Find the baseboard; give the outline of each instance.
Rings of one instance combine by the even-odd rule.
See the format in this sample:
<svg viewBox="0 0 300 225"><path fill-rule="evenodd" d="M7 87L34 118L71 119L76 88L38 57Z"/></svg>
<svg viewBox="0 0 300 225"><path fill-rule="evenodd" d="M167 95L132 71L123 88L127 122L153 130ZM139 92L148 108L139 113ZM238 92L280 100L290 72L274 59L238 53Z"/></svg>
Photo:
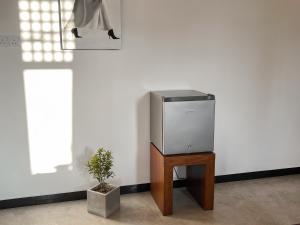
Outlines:
<svg viewBox="0 0 300 225"><path fill-rule="evenodd" d="M3 209L19 207L36 205L69 201L79 200L86 199L86 191L80 191L76 192L64 193L59 194L47 195L30 197L13 199L3 200L0 201L0 209ZM257 179L271 177L299 174L300 174L300 167L290 168L273 170L253 172L235 174L216 176L215 179L216 183L231 182L236 181ZM143 184L129 185L120 187L120 194L128 194L132 193L145 192L150 190L150 183L145 183ZM173 188L177 188L186 186L186 180L176 180L173 184Z"/></svg>
<svg viewBox="0 0 300 225"><path fill-rule="evenodd" d="M296 167L294 168L290 168L271 170L262 171L252 172L242 173L236 174L224 175L216 176L215 181L216 183L220 183L237 181L248 180L265 178L272 177L284 176L289 175L300 174L300 167Z"/></svg>
<svg viewBox="0 0 300 225"><path fill-rule="evenodd" d="M143 183L145 184L140 184L132 185L122 186L120 187L120 191L121 195L124 194L136 193L141 192L145 192L150 190L150 183Z"/></svg>
<svg viewBox="0 0 300 225"><path fill-rule="evenodd" d="M15 199L1 200L0 203L0 209L12 208L19 207L36 205L60 202L78 200L87 198L86 197L86 191L79 191L77 192L73 192L56 194L39 196L20 198Z"/></svg>

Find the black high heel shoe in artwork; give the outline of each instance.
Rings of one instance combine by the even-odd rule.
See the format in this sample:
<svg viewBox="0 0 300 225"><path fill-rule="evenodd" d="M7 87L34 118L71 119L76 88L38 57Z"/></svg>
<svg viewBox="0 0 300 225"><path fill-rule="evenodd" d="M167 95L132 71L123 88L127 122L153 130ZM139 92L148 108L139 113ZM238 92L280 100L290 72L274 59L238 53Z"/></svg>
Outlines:
<svg viewBox="0 0 300 225"><path fill-rule="evenodd" d="M108 32L109 40L110 38L115 39L121 39L118 37L116 37L113 31L113 29L110 29Z"/></svg>
<svg viewBox="0 0 300 225"><path fill-rule="evenodd" d="M79 37L78 30L77 28L72 28L71 33L72 31L72 33L75 37L76 38L82 38L80 35Z"/></svg>

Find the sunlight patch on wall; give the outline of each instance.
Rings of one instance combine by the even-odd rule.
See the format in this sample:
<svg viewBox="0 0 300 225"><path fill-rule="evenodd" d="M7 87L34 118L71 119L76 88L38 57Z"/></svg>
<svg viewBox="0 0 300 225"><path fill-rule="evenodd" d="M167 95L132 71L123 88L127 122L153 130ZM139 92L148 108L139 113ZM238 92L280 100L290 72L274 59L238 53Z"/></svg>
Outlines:
<svg viewBox="0 0 300 225"><path fill-rule="evenodd" d="M51 173L57 172L57 166L64 165L70 165L72 161L72 87L73 77L72 70L66 69L60 70L24 70L24 80L26 104L27 121L31 170L32 174Z"/></svg>
<svg viewBox="0 0 300 225"><path fill-rule="evenodd" d="M44 0L19 0L19 12L21 35L23 55L22 53L23 62L69 62L73 61L73 52L68 50L63 51L61 50L59 17L59 10L58 1ZM72 7L70 9L70 4L72 5L72 0L67 5L68 1L67 0L65 6L62 6L62 12L69 17L72 11ZM71 33L65 34L68 40L67 44L74 47L75 43L74 38ZM61 19L65 21L65 18Z"/></svg>

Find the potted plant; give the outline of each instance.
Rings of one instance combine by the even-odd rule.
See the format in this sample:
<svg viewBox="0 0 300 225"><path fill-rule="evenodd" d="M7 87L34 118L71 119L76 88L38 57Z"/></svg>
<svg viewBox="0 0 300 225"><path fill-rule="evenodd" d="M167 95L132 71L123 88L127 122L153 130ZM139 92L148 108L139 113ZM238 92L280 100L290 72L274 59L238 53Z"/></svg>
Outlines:
<svg viewBox="0 0 300 225"><path fill-rule="evenodd" d="M92 188L87 190L87 206L88 212L105 217L109 216L120 208L120 187L116 187L106 182L107 179L114 176L114 174L111 169L113 165L113 158L111 152L103 148L99 148L95 154L91 158L88 162L87 166L89 172L99 183L98 185Z"/></svg>

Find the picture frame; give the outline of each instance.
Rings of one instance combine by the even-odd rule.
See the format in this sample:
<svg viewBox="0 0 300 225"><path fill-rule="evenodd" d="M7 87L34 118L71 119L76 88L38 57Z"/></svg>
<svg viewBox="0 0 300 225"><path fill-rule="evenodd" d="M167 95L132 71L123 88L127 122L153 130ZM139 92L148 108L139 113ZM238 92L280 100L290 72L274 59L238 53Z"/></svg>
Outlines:
<svg viewBox="0 0 300 225"><path fill-rule="evenodd" d="M59 8L60 36L62 50L84 50L121 49L121 0L58 0Z"/></svg>

